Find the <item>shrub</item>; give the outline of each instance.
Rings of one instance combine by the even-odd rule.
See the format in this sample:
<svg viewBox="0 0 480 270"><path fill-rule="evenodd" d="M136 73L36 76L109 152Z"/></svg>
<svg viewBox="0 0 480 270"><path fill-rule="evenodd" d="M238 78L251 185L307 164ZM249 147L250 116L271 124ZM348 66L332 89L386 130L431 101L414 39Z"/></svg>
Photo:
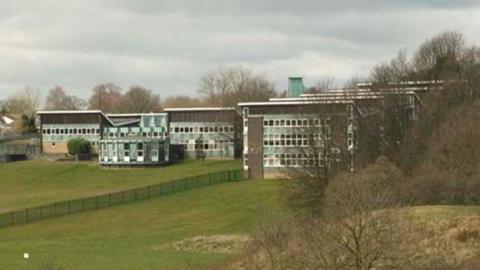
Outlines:
<svg viewBox="0 0 480 270"><path fill-rule="evenodd" d="M72 139L68 141L67 146L69 154L76 156L77 160L79 154L86 154L90 153L90 143L86 139L80 138L76 138L78 139Z"/></svg>

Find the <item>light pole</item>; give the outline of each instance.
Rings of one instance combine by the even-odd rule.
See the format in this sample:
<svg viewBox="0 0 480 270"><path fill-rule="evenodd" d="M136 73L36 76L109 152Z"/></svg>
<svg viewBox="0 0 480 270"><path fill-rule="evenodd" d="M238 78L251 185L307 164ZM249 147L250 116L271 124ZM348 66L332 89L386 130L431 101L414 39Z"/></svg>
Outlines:
<svg viewBox="0 0 480 270"><path fill-rule="evenodd" d="M28 264L29 254L28 253L24 253L25 266L25 270L28 270Z"/></svg>

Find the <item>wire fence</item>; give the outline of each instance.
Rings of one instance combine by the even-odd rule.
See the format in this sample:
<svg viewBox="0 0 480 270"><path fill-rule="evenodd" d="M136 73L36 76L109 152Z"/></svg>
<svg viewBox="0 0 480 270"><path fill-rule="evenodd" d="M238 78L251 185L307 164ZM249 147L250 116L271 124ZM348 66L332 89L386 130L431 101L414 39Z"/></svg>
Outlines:
<svg viewBox="0 0 480 270"><path fill-rule="evenodd" d="M243 170L230 170L221 172L214 173L196 176L153 185L95 196L58 202L46 205L9 212L0 214L0 228L19 225L36 221L65 215L93 210L135 202L178 192L206 186L229 182L239 181L244 179Z"/></svg>

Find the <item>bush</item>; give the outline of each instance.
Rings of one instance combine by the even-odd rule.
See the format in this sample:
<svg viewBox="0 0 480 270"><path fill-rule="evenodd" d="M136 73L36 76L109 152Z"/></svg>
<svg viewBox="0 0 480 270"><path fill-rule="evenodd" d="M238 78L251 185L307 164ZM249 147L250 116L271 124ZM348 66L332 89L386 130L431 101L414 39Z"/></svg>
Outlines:
<svg viewBox="0 0 480 270"><path fill-rule="evenodd" d="M78 139L72 139L68 141L67 146L69 154L76 156L77 160L80 154L89 154L90 152L90 143L86 139L80 138L76 138Z"/></svg>

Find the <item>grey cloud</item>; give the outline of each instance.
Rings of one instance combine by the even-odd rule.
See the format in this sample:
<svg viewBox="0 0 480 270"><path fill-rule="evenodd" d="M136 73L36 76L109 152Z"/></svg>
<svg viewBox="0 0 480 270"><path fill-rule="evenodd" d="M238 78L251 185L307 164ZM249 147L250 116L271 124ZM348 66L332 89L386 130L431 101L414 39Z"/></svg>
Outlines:
<svg viewBox="0 0 480 270"><path fill-rule="evenodd" d="M103 82L114 82L125 88L135 83L157 90L162 96L194 93L200 78L205 72L221 65L242 65L263 73L274 80L279 90L285 86L287 76L292 74L305 75L311 83L323 76L334 76L342 80L354 75L366 75L373 65L395 55L398 50L406 48L412 50L427 37L444 30L461 30L474 42L480 42L477 32L480 25L480 9L478 1L321 1L315 0L289 1L285 0L243 1L165 1L143 0L64 1L56 0L34 1L21 0L7 1L0 13L0 100L24 84L35 84L44 90L56 84L61 84L75 94L86 97L94 85Z"/></svg>

